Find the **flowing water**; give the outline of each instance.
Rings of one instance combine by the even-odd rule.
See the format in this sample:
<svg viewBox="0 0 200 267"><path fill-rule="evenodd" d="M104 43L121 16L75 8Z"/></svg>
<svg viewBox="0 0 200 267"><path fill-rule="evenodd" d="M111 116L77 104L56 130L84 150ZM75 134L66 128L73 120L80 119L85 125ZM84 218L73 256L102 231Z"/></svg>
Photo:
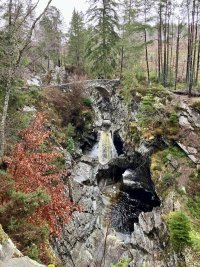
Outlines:
<svg viewBox="0 0 200 267"><path fill-rule="evenodd" d="M99 150L98 159L99 157L99 163L103 164L103 165L108 163L111 159L117 156L117 153L115 148L113 142L111 134L112 133L108 130L102 130L100 133Z"/></svg>
<svg viewBox="0 0 200 267"><path fill-rule="evenodd" d="M117 231L124 234L129 234L134 231L134 223L138 222L138 215L142 212L152 211L153 207L159 206L160 202L151 186L147 186L150 182L150 172L147 166L136 170L132 169L122 168L116 166L100 170L97 176L97 181L102 192L102 199L105 206L105 215L106 221L110 221L113 228ZM110 129L110 127L104 127L99 133L99 141L93 147L93 149L88 153L93 158L97 159L101 165L105 165L112 159L118 156L117 149L118 142L115 142L116 148L115 148Z"/></svg>
<svg viewBox="0 0 200 267"><path fill-rule="evenodd" d="M134 223L138 222L138 218L139 214L143 211L144 212L152 211L153 207L159 206L160 202L159 201L154 195L152 192L148 192L141 188L142 189L137 189L129 191L130 190L121 191L119 194L117 199L112 203L111 208L111 221L113 228L114 228L118 231L127 234L129 234L134 231Z"/></svg>

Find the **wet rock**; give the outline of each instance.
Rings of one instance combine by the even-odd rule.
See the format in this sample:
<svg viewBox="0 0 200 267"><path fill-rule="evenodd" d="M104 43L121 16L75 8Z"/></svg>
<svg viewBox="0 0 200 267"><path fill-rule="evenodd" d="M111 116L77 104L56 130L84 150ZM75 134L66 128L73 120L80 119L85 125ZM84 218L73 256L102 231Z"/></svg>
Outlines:
<svg viewBox="0 0 200 267"><path fill-rule="evenodd" d="M130 161L124 156L121 156L117 157L113 158L115 159L111 159L107 165L109 169L109 166L115 166L123 168L128 168L130 165Z"/></svg>
<svg viewBox="0 0 200 267"><path fill-rule="evenodd" d="M109 120L104 120L103 119L102 126L107 127L109 128L111 125L111 121Z"/></svg>

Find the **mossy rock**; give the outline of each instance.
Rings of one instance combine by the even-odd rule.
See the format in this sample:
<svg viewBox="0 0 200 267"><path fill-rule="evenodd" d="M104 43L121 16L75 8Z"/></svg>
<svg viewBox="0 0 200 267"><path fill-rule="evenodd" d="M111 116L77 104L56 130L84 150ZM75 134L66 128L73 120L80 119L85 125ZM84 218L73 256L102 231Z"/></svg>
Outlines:
<svg viewBox="0 0 200 267"><path fill-rule="evenodd" d="M179 132L179 127L177 126L168 126L166 130L167 130L167 135L170 136L176 136L176 138Z"/></svg>
<svg viewBox="0 0 200 267"><path fill-rule="evenodd" d="M191 106L194 110L200 113L200 99L199 99L195 101L194 101L192 105Z"/></svg>

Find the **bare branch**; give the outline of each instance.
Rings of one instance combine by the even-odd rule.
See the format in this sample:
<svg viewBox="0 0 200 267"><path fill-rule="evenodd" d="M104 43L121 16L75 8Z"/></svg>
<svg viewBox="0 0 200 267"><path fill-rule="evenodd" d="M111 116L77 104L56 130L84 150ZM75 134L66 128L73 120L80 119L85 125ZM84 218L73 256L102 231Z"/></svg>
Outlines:
<svg viewBox="0 0 200 267"><path fill-rule="evenodd" d="M36 8L37 7L40 0L38 0L34 6L28 10L28 11L24 17L21 23L20 24L16 29L17 30L20 28L29 16Z"/></svg>
<svg viewBox="0 0 200 267"><path fill-rule="evenodd" d="M9 16L9 28L12 24L12 0L10 0L9 3L9 12L8 10L9 14L8 13Z"/></svg>
<svg viewBox="0 0 200 267"><path fill-rule="evenodd" d="M19 55L17 60L16 63L16 68L17 68L20 62L22 56L24 52L29 44L30 43L33 32L34 29L37 23L41 18L47 10L52 1L53 0L49 0L45 8L41 14L35 19L30 29L26 39L24 45L20 51L19 50Z"/></svg>

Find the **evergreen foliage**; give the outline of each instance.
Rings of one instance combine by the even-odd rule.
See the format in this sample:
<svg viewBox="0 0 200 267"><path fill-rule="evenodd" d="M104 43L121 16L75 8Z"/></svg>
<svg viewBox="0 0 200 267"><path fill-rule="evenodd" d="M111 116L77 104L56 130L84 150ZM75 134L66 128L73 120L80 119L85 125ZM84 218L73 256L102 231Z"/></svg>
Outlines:
<svg viewBox="0 0 200 267"><path fill-rule="evenodd" d="M70 28L68 34L69 39L68 41L68 45L67 62L70 64L82 69L84 68L84 60L85 46L85 42L86 38L85 37L86 31L84 28L84 20L83 13L79 12L74 9L70 25Z"/></svg>
<svg viewBox="0 0 200 267"><path fill-rule="evenodd" d="M60 11L54 6L50 6L40 22L40 34L41 36L39 44L37 53L39 52L42 56L42 58L45 58L47 63L46 67L49 71L50 65L50 59L54 64L54 66L58 65L59 67L61 63L61 42L63 34L61 30L62 20Z"/></svg>
<svg viewBox="0 0 200 267"><path fill-rule="evenodd" d="M87 44L86 51L86 55L91 62L91 70L94 75L98 77L102 77L106 78L111 76L116 68L117 64L117 54L118 52L117 45L119 38L117 31L118 27L117 2L116 0L104 1L106 0L95 1L97 0L90 0L90 6L87 12L88 18L93 27L90 32L90 37Z"/></svg>
<svg viewBox="0 0 200 267"><path fill-rule="evenodd" d="M172 213L169 219L168 224L169 228L170 240L175 251L179 253L182 252L185 247L185 246L190 244L190 232L191 228L190 223L188 217L181 211L176 212Z"/></svg>

